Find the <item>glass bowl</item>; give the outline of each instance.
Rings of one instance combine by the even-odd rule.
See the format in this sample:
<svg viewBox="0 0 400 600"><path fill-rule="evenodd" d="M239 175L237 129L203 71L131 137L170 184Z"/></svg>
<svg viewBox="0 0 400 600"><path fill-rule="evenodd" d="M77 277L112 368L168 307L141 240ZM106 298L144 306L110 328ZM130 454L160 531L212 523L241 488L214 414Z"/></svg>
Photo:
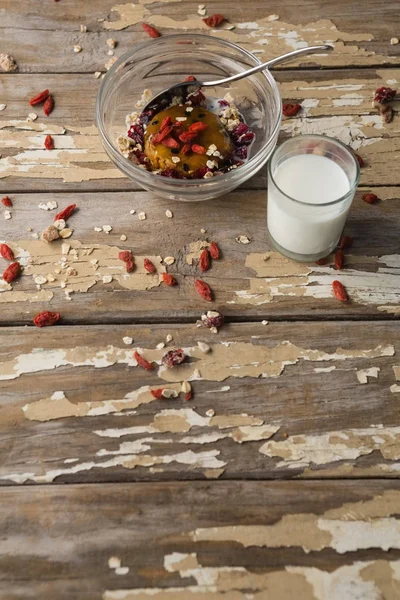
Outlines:
<svg viewBox="0 0 400 600"><path fill-rule="evenodd" d="M117 136L126 135L125 115L143 110L134 104L140 100L145 89L150 89L153 95L191 75L202 81L224 78L260 64L257 57L236 45L209 35L178 34L165 36L135 45L133 49L122 56L110 69L104 78L99 90L96 105L96 120L106 152L117 167L137 184L163 198L185 201L197 201L210 199L231 191L251 177L265 164L275 147L280 127L282 104L277 85L270 72L266 70L231 84L205 89L206 97L223 98L229 91L249 127L257 134L251 147L249 160L238 168L212 178L191 180L168 178L148 171L134 164L122 155L117 145Z"/></svg>

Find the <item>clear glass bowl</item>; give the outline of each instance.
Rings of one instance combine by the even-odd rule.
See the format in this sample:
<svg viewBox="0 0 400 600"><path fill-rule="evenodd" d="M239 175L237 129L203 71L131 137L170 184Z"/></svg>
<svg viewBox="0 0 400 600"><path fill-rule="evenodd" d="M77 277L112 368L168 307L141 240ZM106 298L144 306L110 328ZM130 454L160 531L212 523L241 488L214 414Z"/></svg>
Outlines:
<svg viewBox="0 0 400 600"><path fill-rule="evenodd" d="M207 97L222 98L228 91L236 102L247 123L257 135L251 147L249 160L243 165L225 174L208 179L188 180L171 179L145 170L134 164L121 154L116 141L119 135L126 135L125 116L137 110L134 105L141 97L144 89L150 89L154 95L170 85L180 82L189 74L203 81L225 78L261 63L257 57L236 45L209 35L178 34L165 36L138 44L115 63L104 77L97 97L96 110L97 123L106 152L117 167L140 186L163 198L185 201L195 201L211 199L231 191L251 177L266 163L276 144L281 120L282 103L276 82L268 70L259 73L226 86L207 88L206 93Z"/></svg>

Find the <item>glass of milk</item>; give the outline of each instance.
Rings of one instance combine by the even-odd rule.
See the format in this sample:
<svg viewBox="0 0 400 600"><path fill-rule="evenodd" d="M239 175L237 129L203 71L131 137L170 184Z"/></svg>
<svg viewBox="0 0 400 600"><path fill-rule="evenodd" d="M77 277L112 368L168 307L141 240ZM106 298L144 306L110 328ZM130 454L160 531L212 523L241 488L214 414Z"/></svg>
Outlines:
<svg viewBox="0 0 400 600"><path fill-rule="evenodd" d="M275 149L268 166L268 231L273 244L279 252L292 259L305 262L317 260L328 255L337 245L343 230L359 179L359 165L352 151L338 140L322 135L301 135L290 139Z"/></svg>

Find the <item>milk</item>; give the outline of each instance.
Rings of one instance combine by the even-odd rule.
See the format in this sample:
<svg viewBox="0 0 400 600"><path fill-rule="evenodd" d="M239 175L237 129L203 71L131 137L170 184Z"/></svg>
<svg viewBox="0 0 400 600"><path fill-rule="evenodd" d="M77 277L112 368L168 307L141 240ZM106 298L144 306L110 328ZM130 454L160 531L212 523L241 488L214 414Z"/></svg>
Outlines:
<svg viewBox="0 0 400 600"><path fill-rule="evenodd" d="M351 189L349 178L343 168L334 159L310 153L293 155L283 159L279 164L270 166L270 173L268 191L268 228L273 240L283 249L304 259L318 255L322 256L330 252L338 242L346 220L352 196L329 207L329 203L337 200L349 193Z"/></svg>

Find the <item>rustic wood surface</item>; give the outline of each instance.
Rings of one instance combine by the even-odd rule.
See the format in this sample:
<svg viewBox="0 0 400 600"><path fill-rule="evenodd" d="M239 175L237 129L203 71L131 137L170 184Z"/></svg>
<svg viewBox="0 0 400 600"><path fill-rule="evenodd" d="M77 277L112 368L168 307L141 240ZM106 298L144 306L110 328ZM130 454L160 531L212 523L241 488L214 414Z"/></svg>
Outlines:
<svg viewBox="0 0 400 600"><path fill-rule="evenodd" d="M89 600L250 600L397 600L400 596L399 474L400 315L400 130L399 101L392 123L384 124L371 103L374 90L383 85L400 87L400 45L390 41L398 36L398 2L309 0L303 7L293 0L216 1L207 5L207 14L224 13L235 29L208 30L197 13L199 0L138 0L135 4L108 0L40 2L1 0L0 5L0 51L15 56L18 71L0 74L0 169L0 195L13 198L10 221L0 208L0 241L9 243L24 268L22 277L10 287L0 278L0 599ZM239 43L263 60L301 45L332 41L336 51L283 65L274 71L283 99L303 104L299 117L282 121L280 140L302 133L324 133L339 138L363 157L365 164L346 228L355 245L346 253L346 268L338 273L331 258L325 266L294 264L273 251L266 237L266 168L229 196L197 205L159 200L123 176L106 157L94 124L94 103L107 64L147 37L140 26L145 20L163 33L203 32ZM212 240L219 242L223 256L204 277L216 296L211 306L194 292L200 249ZM59 210L73 202L79 207L69 222L72 237L47 246L37 238ZM217 335L195 324L202 312L210 308L222 311L227 322ZM32 326L33 316L42 310L58 310L63 317L59 326L40 330ZM50 87L57 105L48 119L28 98ZM170 371L159 364L165 351L181 346L190 358ZM117 257L119 249L132 249L139 268L126 276ZM331 281L339 278L349 290L351 301L347 306L332 298ZM133 356L136 349L156 365L150 373L138 367ZM175 289L159 283L162 271L173 273L179 282ZM145 256L157 263L157 275L146 275L142 266ZM150 390L168 389L178 397L157 401ZM367 190L376 193L382 201L372 207L361 200ZM50 153L42 148L47 132L55 138L55 149ZM194 397L186 402L181 388L189 381ZM47 211L38 206L53 201L58 207ZM235 241L240 234L250 238L246 246ZM111 56L108 37L118 42ZM36 121L27 121L30 111L39 114ZM110 233L93 229L110 224Z"/></svg>

